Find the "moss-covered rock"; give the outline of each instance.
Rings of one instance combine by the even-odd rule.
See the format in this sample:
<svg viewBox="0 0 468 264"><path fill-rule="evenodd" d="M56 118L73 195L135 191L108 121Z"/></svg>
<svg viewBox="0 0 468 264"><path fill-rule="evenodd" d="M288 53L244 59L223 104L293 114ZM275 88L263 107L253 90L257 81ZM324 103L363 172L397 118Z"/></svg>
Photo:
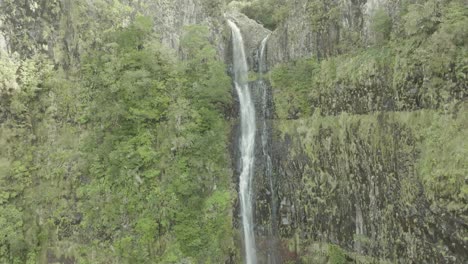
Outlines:
<svg viewBox="0 0 468 264"><path fill-rule="evenodd" d="M336 243L349 250L383 259L388 259L396 262L407 261L430 263L461 263L466 257L466 203L467 195L463 177L468 173L467 160L468 152L463 139L468 135L467 104L455 106L451 113L428 110L415 112L381 113L360 116L344 114L334 117L313 116L295 121L280 121L276 122L278 146L276 152L276 164L280 180L279 199L290 201L291 205L280 209L291 222L283 222L281 233L286 237L296 234L304 241L325 241Z"/></svg>

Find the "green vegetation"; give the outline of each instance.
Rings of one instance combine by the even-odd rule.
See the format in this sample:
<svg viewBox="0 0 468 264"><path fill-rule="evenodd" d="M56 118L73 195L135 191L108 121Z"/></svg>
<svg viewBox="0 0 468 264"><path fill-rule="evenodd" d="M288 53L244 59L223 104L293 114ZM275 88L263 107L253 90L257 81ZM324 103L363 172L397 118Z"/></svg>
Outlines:
<svg viewBox="0 0 468 264"><path fill-rule="evenodd" d="M274 30L287 16L290 9L291 2L284 0L254 0L244 6L241 11L246 15L252 19L256 20L270 30Z"/></svg>
<svg viewBox="0 0 468 264"><path fill-rule="evenodd" d="M308 242L304 241L306 245L302 248L302 252L301 263L328 264L336 264L340 263L345 264L357 263L364 264L388 264L393 263L386 260L378 259L367 256L357 253L347 251L335 244L315 242L309 244ZM297 263L295 262L289 262L292 263Z"/></svg>
<svg viewBox="0 0 468 264"><path fill-rule="evenodd" d="M468 135L467 82L468 70L467 66L468 12L463 1L413 1L402 3L402 13L397 16L382 9L376 11L370 21L371 40L365 49L359 45L345 53L321 51L327 56L316 56L278 65L270 73L277 118L275 125L277 131L276 142L284 142L279 164L285 175L279 174L283 195L290 198L295 208L303 208L292 221L298 228L284 231L286 236L307 234L301 249L305 259L311 258L320 263L345 263L359 254L397 262L410 259L416 263L458 261L463 257L467 233L465 229L468 193L466 187L468 148L464 140ZM307 244L319 241L339 244L319 251L328 257L313 257L314 251L307 250ZM312 23L318 32L323 24L330 25L334 12L329 13L317 12ZM450 235L444 234L444 225L450 226Z"/></svg>
<svg viewBox="0 0 468 264"><path fill-rule="evenodd" d="M376 11L373 27L380 33L379 42L371 48L347 54L332 57L319 61L315 59L304 59L276 67L271 74L278 114L280 118L296 118L309 115L317 110L325 114L337 114L343 112L363 114L375 111L398 111L430 108L435 109L446 107L452 102L460 100L467 96L466 86L468 73L466 55L468 50L464 40L468 38L468 15L463 4L456 1L439 7L442 13L433 14L439 22L428 32L426 26L419 25L426 14L418 12L413 5L408 6L409 13L405 14L405 33L400 36L395 35L389 42L383 41L389 38L390 27L388 15L382 11Z"/></svg>
<svg viewBox="0 0 468 264"><path fill-rule="evenodd" d="M230 161L227 151L229 124L224 118L225 111L231 107L231 85L223 63L217 60L215 51L209 40L208 30L200 26L187 27L181 44L182 52L189 55L185 61L179 61L174 54L160 45L152 31L152 20L138 15L128 27L109 29L93 47L82 54L79 65L67 59L64 68L56 67L45 56L37 56L27 59L5 57L0 66L1 89L0 166L0 263L37 263L56 262L66 259L82 263L172 263L184 260L203 263L222 263L234 248L231 221L232 199Z"/></svg>
<svg viewBox="0 0 468 264"><path fill-rule="evenodd" d="M392 29L392 22L391 18L388 13L384 10L383 9L379 9L374 13L372 18L370 22L371 24L371 31L375 34L375 38L377 42L378 43L382 43L388 40L389 40Z"/></svg>
<svg viewBox="0 0 468 264"><path fill-rule="evenodd" d="M338 246L334 245L329 245L328 253L329 255L329 263L334 264L345 264L346 262L345 254L343 252Z"/></svg>
<svg viewBox="0 0 468 264"><path fill-rule="evenodd" d="M1 2L0 27L8 34L11 54L0 53L0 263L220 263L239 261L238 236L232 225L235 195L231 180L231 162L228 149L231 125L227 117L232 112L231 83L213 45L213 32L201 25L188 26L177 40L177 52L161 45L152 20L138 13L150 3L143 1L130 8L128 1L74 1L70 0L30 1L5 0ZM285 261L310 263L383 263L387 260L396 262L437 263L457 262L466 252L468 145L467 65L468 11L463 0L407 0L395 2L398 11L378 7L369 18L369 28L364 28L361 10L353 6L356 19L343 31L344 5L338 1L314 0L251 0L236 4L246 15L273 30L289 18L309 29L315 56L275 66L270 74L275 106L273 159L278 196L288 204L278 210L279 217L288 216L288 224L278 221ZM229 0L201 0L201 10L214 18L210 23L217 24ZM174 2L163 0L155 4L158 8ZM270 197L271 193L259 188L258 194ZM252 70L248 79L253 81L259 78Z"/></svg>
<svg viewBox="0 0 468 264"><path fill-rule="evenodd" d="M463 180L468 171L467 161L468 151L464 138L468 135L467 106L466 102L445 113L437 110L425 110L409 112L379 113L364 115L351 115L344 113L337 116L321 116L318 112L311 117L295 120L284 120L276 122L276 128L280 133L276 141L289 140L289 150L284 155L281 166L291 172L282 179L286 183L281 191L289 196L294 206L305 209L297 220L297 234L310 234L309 238L303 241L302 250L307 250L307 243L323 239L322 234L328 234L342 246L359 244L360 253L389 260L414 258L418 262L440 261L454 254L460 254L467 232L461 223L466 220L466 201L468 194ZM365 235L356 236L356 205L362 212L362 225ZM451 234L433 236L445 223L450 223ZM452 247L432 247L432 244L446 244L449 240ZM427 253L412 256L412 249ZM315 251L307 252L303 253L313 255Z"/></svg>

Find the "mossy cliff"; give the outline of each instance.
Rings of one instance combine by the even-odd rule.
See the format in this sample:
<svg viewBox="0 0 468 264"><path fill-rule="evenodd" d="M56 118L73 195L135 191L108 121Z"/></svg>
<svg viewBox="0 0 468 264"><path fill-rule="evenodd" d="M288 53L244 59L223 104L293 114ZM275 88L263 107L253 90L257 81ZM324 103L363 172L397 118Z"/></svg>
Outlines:
<svg viewBox="0 0 468 264"><path fill-rule="evenodd" d="M289 13L280 21L268 42L269 79L272 87L276 117L273 121L273 150L280 233L283 240L284 260L318 263L374 262L383 261L402 263L463 263L467 258L466 230L467 224L467 146L464 139L468 136L466 45L468 18L465 5L460 1L423 1L395 3L391 1L301 1L291 7ZM326 12L315 12L308 10L310 6ZM340 251L343 258L331 256Z"/></svg>
<svg viewBox="0 0 468 264"><path fill-rule="evenodd" d="M466 113L468 105L464 103L448 113L431 110L393 113L379 113L364 115L352 115L344 113L337 116L323 116L318 113L306 119L277 121L274 126L278 132L274 140L280 144L275 144L275 168L277 168L278 194L281 201L280 234L294 240L296 253L306 259L316 253L311 243L318 241L337 244L346 250L394 262L439 263L459 263L466 258L466 194L467 146L464 139L468 134Z"/></svg>
<svg viewBox="0 0 468 264"><path fill-rule="evenodd" d="M39 53L47 53L57 63L68 65L73 65L86 51L94 48L103 41L102 33L107 31L126 27L139 15L150 17L153 22L153 29L162 44L180 53L180 45L185 27L196 24L207 26L210 30L210 40L216 47L219 55L223 55L225 42L222 38L224 29L222 9L225 4L207 0L182 0L170 1L166 0L129 2L125 1L78 1L64 0L42 1L27 1L5 0L0 3L2 10L0 17L0 47L12 54L16 52L22 56L27 57Z"/></svg>

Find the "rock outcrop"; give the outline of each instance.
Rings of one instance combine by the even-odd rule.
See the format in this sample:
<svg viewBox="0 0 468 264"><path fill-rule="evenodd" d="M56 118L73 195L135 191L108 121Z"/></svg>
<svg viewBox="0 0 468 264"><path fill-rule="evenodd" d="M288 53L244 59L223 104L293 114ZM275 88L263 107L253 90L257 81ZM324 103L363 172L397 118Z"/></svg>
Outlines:
<svg viewBox="0 0 468 264"><path fill-rule="evenodd" d="M316 4L310 4L314 1L295 1L285 21L279 25L270 38L268 43L269 49L268 64L272 67L279 63L291 61L301 58L314 56L320 58L345 52L358 46L365 46L374 41L374 36L370 26L374 15L379 10L385 10L394 19L393 23L398 23L397 18L400 11L399 4L395 1L379 0L359 0L355 1L349 0L334 0Z"/></svg>
<svg viewBox="0 0 468 264"><path fill-rule="evenodd" d="M100 42L102 32L113 28L126 27L135 15L142 14L153 19L155 33L159 35L162 43L175 51L179 51L180 43L185 27L191 25L204 25L210 29L212 43L217 45L218 54L222 59L225 49L223 18L221 12L211 16L202 0L180 0L142 1L126 3L125 1L103 2L62 0L60 1L10 1L0 2L0 9L7 11L0 16L0 43L0 48L8 47L10 52L17 52L23 57L29 57L35 54L42 53L48 54L58 64L65 64L65 66L79 59L86 47Z"/></svg>
<svg viewBox="0 0 468 264"><path fill-rule="evenodd" d="M3 33L3 32L0 31L0 53L8 53L8 46L7 41ZM2 28L3 22L0 18L0 28Z"/></svg>
<svg viewBox="0 0 468 264"><path fill-rule="evenodd" d="M161 42L167 46L177 51L180 47L180 42L184 32L184 28L189 25L203 25L209 27L211 34L211 42L217 46L218 53L220 57L224 56L226 40L224 36L225 31L224 20L221 13L217 13L212 15L208 13L202 0L165 0L163 1L144 1L136 8L145 15L154 19L154 29L156 33L160 35Z"/></svg>
<svg viewBox="0 0 468 264"><path fill-rule="evenodd" d="M234 21L239 27L243 35L246 54L248 61L249 66L249 70L254 71L258 71L258 50L263 39L271 33L270 31L259 24L255 21L249 18L243 14L237 11L231 11L225 15L225 18ZM226 60L229 65L231 56L228 50Z"/></svg>

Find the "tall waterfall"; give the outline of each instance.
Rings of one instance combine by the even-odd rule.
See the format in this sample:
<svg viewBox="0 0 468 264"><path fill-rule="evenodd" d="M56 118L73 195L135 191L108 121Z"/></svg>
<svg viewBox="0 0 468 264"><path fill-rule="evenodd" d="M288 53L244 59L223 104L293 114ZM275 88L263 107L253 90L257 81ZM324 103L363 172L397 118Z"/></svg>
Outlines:
<svg viewBox="0 0 468 264"><path fill-rule="evenodd" d="M248 82L248 69L243 40L240 30L234 22L228 20L228 23L232 30L233 50L234 84L240 101L241 133L240 147L242 168L241 169L239 190L242 222L245 248L245 259L247 264L254 264L257 262L253 217L253 205L252 207L253 194L254 154L256 126L254 105L251 98Z"/></svg>

